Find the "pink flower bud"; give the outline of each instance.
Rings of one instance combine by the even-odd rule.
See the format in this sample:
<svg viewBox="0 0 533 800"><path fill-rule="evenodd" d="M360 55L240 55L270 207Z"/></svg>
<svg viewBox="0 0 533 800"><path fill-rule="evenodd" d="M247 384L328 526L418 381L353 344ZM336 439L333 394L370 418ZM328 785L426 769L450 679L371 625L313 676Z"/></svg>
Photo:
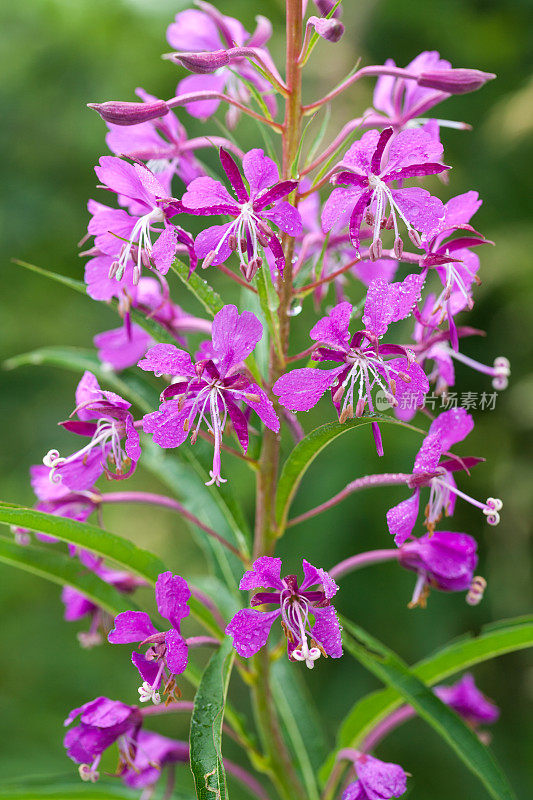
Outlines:
<svg viewBox="0 0 533 800"><path fill-rule="evenodd" d="M495 74L489 73L474 69L458 68L460 69L436 70L430 70L422 73L418 76L417 81L418 85L423 87L436 89L451 94L462 94L477 90L483 86L486 82L495 78Z"/></svg>
<svg viewBox="0 0 533 800"><path fill-rule="evenodd" d="M327 19L313 16L308 19L308 24L313 26L317 34L324 39L331 42L338 42L342 36L345 29L343 24L338 20L332 17Z"/></svg>
<svg viewBox="0 0 533 800"><path fill-rule="evenodd" d="M336 4L336 0L315 0L315 4L317 8L322 16L326 16L329 14ZM332 17L340 17L342 10L340 4L333 13Z"/></svg>
<svg viewBox="0 0 533 800"><path fill-rule="evenodd" d="M226 50L221 49L213 52L196 52L174 53L170 54L166 57L175 62L180 63L190 71L196 74L207 74L212 73L223 66L227 66L230 62L230 57Z"/></svg>
<svg viewBox="0 0 533 800"><path fill-rule="evenodd" d="M88 103L88 107L98 112L105 121L117 125L124 125L122 126L134 125L164 116L168 113L170 109L164 101L159 100L151 103L110 101L103 103Z"/></svg>

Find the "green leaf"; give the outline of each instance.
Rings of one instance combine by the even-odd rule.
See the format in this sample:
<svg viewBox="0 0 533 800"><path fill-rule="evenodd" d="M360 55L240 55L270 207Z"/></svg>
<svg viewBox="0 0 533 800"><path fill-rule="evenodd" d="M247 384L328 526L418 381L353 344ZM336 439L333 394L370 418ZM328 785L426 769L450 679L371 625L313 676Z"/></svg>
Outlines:
<svg viewBox="0 0 533 800"><path fill-rule="evenodd" d="M13 261L16 265L59 283L80 293L86 295L86 286L84 282L69 277L29 263L21 260L13 259Z"/></svg>
<svg viewBox="0 0 533 800"><path fill-rule="evenodd" d="M155 583L159 574L164 571L164 565L158 557L116 534L108 532L97 526L11 504L0 502L0 522L25 528L34 531L44 533L88 550L112 560L151 583Z"/></svg>
<svg viewBox="0 0 533 800"><path fill-rule="evenodd" d="M283 466L277 490L276 505L276 518L281 531L283 531L286 523L289 509L295 494L305 473L313 461L324 448L340 436L362 426L375 422L399 425L420 432L420 429L400 421L391 416L387 416L373 413L341 423L333 422L320 426L312 431L294 447Z"/></svg>
<svg viewBox="0 0 533 800"><path fill-rule="evenodd" d="M343 642L348 652L367 669L402 696L403 700L414 708L420 717L424 719L450 746L470 770L478 777L489 793L496 800L515 800L515 796L503 772L486 746L482 744L475 732L453 711L440 700L422 680L391 650L350 621L343 619Z"/></svg>
<svg viewBox="0 0 533 800"><path fill-rule="evenodd" d="M470 635L459 638L412 667L412 672L427 685L431 686L477 664L505 654L533 646L533 616L507 620L484 627L479 635L475 636ZM392 688L371 693L356 703L344 720L339 730L338 748L347 747L357 748L379 722L402 704L402 696Z"/></svg>
<svg viewBox="0 0 533 800"><path fill-rule="evenodd" d="M139 800L139 790L131 789L123 785L117 778L113 779L100 778L96 785L87 785L73 778L74 766L73 771L63 775L39 775L11 780L3 780L0 789L0 800L88 800L113 800L113 798L122 798L126 800ZM172 795L173 800L191 800L193 795L174 791ZM163 796L160 788L153 796L153 800L159 800Z"/></svg>
<svg viewBox="0 0 533 800"><path fill-rule="evenodd" d="M195 783L198 800L226 800L227 794L226 779L221 750L222 728L227 692L234 656L231 639L225 639L218 650L211 658L204 672L195 696L194 707L191 717L190 738L190 763Z"/></svg>
<svg viewBox="0 0 533 800"><path fill-rule="evenodd" d="M71 347L43 347L30 352L21 354L13 357L4 362L4 368L9 370L25 366L54 366L77 372L88 370L92 372L100 382L108 386L114 391L134 404L142 411L147 413L153 410L159 403L158 390L148 382L134 370L125 370L118 374L104 367L93 350Z"/></svg>
<svg viewBox="0 0 533 800"><path fill-rule="evenodd" d="M300 675L286 658L282 657L272 665L272 693L283 727L284 734L296 763L300 770L307 794L308 800L319 800L319 792L317 782L318 769L323 761L326 750L326 745L323 733L323 727L313 699Z"/></svg>
<svg viewBox="0 0 533 800"><path fill-rule="evenodd" d="M127 539L92 525L11 504L0 502L0 522L47 534L85 549L112 560L121 566L145 579L149 584L155 584L159 574L165 571L165 566L157 556L148 551L138 547ZM216 636L220 636L220 630L210 611L192 596L188 602L192 613Z"/></svg>
<svg viewBox="0 0 533 800"><path fill-rule="evenodd" d="M77 559L73 559L66 554L53 550L30 545L21 546L4 536L0 536L0 561L49 580L60 585L73 587L97 605L114 616L121 612L132 608L132 600L88 570Z"/></svg>

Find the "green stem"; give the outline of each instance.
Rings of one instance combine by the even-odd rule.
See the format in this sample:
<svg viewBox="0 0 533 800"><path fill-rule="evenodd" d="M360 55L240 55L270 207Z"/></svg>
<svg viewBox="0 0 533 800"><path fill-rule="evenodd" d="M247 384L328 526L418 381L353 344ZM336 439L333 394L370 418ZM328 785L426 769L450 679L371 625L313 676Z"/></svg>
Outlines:
<svg viewBox="0 0 533 800"><path fill-rule="evenodd" d="M292 763L290 754L284 741L270 686L270 653L264 648L254 658L255 678L252 689L256 721L273 780L280 795L287 800L305 800L305 791ZM282 134L283 161L282 168L282 179L290 179L294 161L297 155L301 132L302 113L301 96L301 72L297 62L302 43L302 0L286 0L286 29L287 33L286 64L287 93ZM275 498L279 461L280 436L266 429L264 436L257 477L254 557L273 554L276 540L275 523ZM269 390L285 369L289 343L290 321L290 305L292 297L292 264L294 238L284 235L283 240L285 259L284 273L278 280L277 289L279 297L278 315L280 346L276 347L271 343L268 382ZM276 399L272 398L278 410Z"/></svg>

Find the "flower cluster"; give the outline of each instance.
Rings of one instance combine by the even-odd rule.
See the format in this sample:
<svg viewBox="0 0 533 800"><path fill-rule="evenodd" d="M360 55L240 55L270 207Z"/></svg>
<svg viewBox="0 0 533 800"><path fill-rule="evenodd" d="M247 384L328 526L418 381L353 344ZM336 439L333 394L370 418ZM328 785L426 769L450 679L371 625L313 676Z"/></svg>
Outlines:
<svg viewBox="0 0 533 800"><path fill-rule="evenodd" d="M454 68L436 52L422 52L404 69L392 62L356 69L325 97L303 106L300 74L320 39L333 46L345 32L338 2L315 0L317 14L307 14L307 2L288 0L287 74L282 78L266 46L273 31L268 19L258 17L254 32L203 0L194 8L180 11L167 29L168 61L192 73L179 79L175 96L165 101L137 88L138 101L90 104L106 122L108 153L94 167L100 188L115 198L112 204L89 200L85 276L88 297L115 306L122 324L95 335L94 371L85 371L76 389L75 408L61 429L82 438L82 445L68 456L52 449L30 473L39 512L70 520L76 531L85 531L95 552L70 544L68 574L84 576L63 590L66 620L90 619L90 628L78 636L85 647L103 641L137 646L130 657L140 676L139 706L100 697L70 712L64 746L85 780L97 781L101 756L114 744L120 753L117 773L128 786L152 792L163 768L194 759L195 742L174 741L145 728L150 713L193 709L176 683L180 674L197 681L192 649L233 647L236 666L251 690L265 753L260 753L235 711L226 718L232 736L251 751L250 762L265 769L283 799L308 797L283 745L284 728L271 701L270 662L286 656L294 670L343 657L342 629L336 609L344 602L337 581L362 566L391 559L417 576L410 607L425 607L430 590L465 593L470 606L480 602L486 582L477 574L477 540L470 534L437 529L443 517L454 516L457 498L475 506L492 527L500 522L501 499L476 500L459 488L483 458L450 452L473 432L474 418L465 408L452 408L435 417L425 399L431 388L443 398L455 383L455 361L488 375L498 392L507 386L511 366L503 356L487 367L462 352L463 341L480 332L464 324L461 316L473 308L486 238L470 224L482 201L475 190L450 197L441 133L467 125L426 116L434 107L452 96L479 89L492 75L473 69ZM275 546L288 527L324 512L357 490L398 484L411 494L380 515L380 530L393 536L394 546L353 555L326 571L302 559L303 578L283 572ZM220 569L204 591L141 551L129 566L126 547L110 550L97 544L106 534L82 524L110 503L144 503L173 510L199 530ZM379 473L354 479L338 495L297 517L289 518L290 505L308 465L332 439L351 428L369 423L378 456L385 457L385 423L404 425L418 412L427 434L403 473ZM401 766L379 760L369 752L388 731L415 711L405 706L376 724L359 750L348 748L337 753L356 773L344 786L341 800L387 800L405 795L408 775ZM376 77L372 109L349 121L329 144L308 146L301 122L358 80ZM436 695L475 728L495 720L499 712L466 675L455 686L435 688ZM228 129L251 117L266 129L264 149L241 150L231 134L188 137L187 114L205 122L223 106ZM231 458L239 458L257 479L253 549L243 530L247 506L230 494ZM102 477L119 482L131 477L140 461L176 490L177 498L140 491L103 492L97 485ZM292 355L291 328L309 296L317 313L306 350ZM150 577L155 585L155 601L163 626L128 597ZM257 798L268 799L263 786L243 768L224 759L225 766ZM216 769L204 775L206 790L219 797L220 751L216 743ZM201 718L211 703L196 702L191 724L216 731ZM305 438L301 412L312 411L319 428ZM221 173L214 176L197 151L212 150ZM227 280L220 297L202 278L217 274ZM328 784L328 797L341 796L337 764ZM214 662L224 698L230 667ZM280 469L289 437L282 437L282 423L297 444ZM112 621L99 600L125 608ZM238 589L252 594L247 603L238 599L236 571L245 565ZM16 527L16 540L32 549L28 530ZM231 289L238 288L245 311L232 302ZM190 636L192 615L206 630ZM202 305L188 311L188 289ZM40 543L56 544L53 535L36 533ZM426 496L423 529L419 524L420 500ZM308 536L304 555L312 557L313 542ZM108 564L101 553L123 560Z"/></svg>

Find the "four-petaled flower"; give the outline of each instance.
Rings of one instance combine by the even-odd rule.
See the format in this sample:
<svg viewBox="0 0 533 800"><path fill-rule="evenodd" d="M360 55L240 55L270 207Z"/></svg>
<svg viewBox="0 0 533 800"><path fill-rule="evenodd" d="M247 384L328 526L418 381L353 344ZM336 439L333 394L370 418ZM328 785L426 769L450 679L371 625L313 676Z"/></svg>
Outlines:
<svg viewBox="0 0 533 800"><path fill-rule="evenodd" d="M339 588L325 570L314 567L304 559L303 564L304 581L299 585L297 576L291 575L281 578L281 559L264 556L254 560L253 569L245 573L239 584L240 590L270 589L255 594L250 601L251 605L272 604L279 607L272 611L265 612L254 609L242 609L236 613L226 628L226 633L232 636L235 649L239 655L247 658L253 656L265 645L273 623L279 617L287 639L289 660L305 661L308 668L313 668L315 661L321 656L342 657L341 629L331 600ZM314 617L314 625L310 620L310 615Z"/></svg>
<svg viewBox="0 0 533 800"><path fill-rule="evenodd" d="M415 405L421 406L429 386L426 376L414 359L414 354L402 346L389 344L379 344L378 340L386 331L390 323L405 318L411 311L421 292L422 278L412 274L401 283L388 283L382 279L371 282L367 295L363 318L364 330L351 335L349 329L352 306L347 302L340 303L325 317L318 321L310 333L311 338L328 347L320 346L313 354L314 360L340 362L340 366L330 369L300 368L281 376L273 386L273 392L278 395L280 404L294 411L310 410L330 387L341 423L350 417L362 415L366 405L373 412L372 388L379 387L392 405L397 405L404 395L409 395ZM379 455L384 455L378 423L371 423ZM390 355L401 356L387 361L385 357Z"/></svg>
<svg viewBox="0 0 533 800"><path fill-rule="evenodd" d="M222 483L220 454L223 432L228 416L245 453L248 445L248 418L238 405L242 402L254 411L269 429L279 431L279 422L272 404L263 389L246 374L243 363L263 335L262 323L250 312L245 311L239 316L236 306L229 305L224 307L215 315L212 325L212 356L193 363L189 354L171 345L160 344L151 348L139 365L143 370L154 372L157 376L170 374L175 380L162 393L163 402L158 411L146 415L143 420L143 431L153 434L154 441L162 447L171 448L181 445L192 431L192 441L196 441L201 423L205 421L214 438L214 454L210 483Z"/></svg>
<svg viewBox="0 0 533 800"><path fill-rule="evenodd" d="M430 497L425 513L426 518L425 523L429 531L433 532L443 513L450 517L454 513L456 498L460 497L476 507L481 509L489 524L497 525L500 519L499 514L503 504L500 499L490 497L483 503L468 496L457 488L452 473L461 470L467 471L482 459L469 457L463 458L455 456L448 452L451 446L463 440L472 430L474 425L472 417L464 408L459 407L443 412L433 421L416 457L409 485L414 491L411 497L390 509L387 513L387 522L389 530L397 545L402 545L411 534L418 516L421 487L430 487ZM440 462L442 455L449 455L448 461Z"/></svg>
<svg viewBox="0 0 533 800"><path fill-rule="evenodd" d="M163 632L158 631L147 613L133 610L120 613L115 619L114 627L108 635L108 641L114 644L135 643L149 646L144 656L137 651L132 654L133 663L140 673L143 682L138 691L142 703L151 700L156 704L161 703L161 687L163 683L164 692L172 692L174 685L173 675L181 674L186 668L188 661L188 648L187 641L180 632L181 621L191 613L188 603L191 593L187 583L182 577L167 571L158 576L155 589L156 602L159 614L170 622L170 629Z"/></svg>
<svg viewBox="0 0 533 800"><path fill-rule="evenodd" d="M301 233L302 225L299 213L290 203L282 199L297 187L298 182L294 180L280 181L277 164L259 149L253 149L244 155L242 163L243 172L248 184L247 189L235 160L227 151L221 148L220 153L221 164L236 196L236 201L221 183L209 177L200 177L190 183L181 200L185 212L197 215L228 215L234 218L232 222L206 228L195 239L195 250L197 257L205 259L202 266L223 264L234 250L239 257L241 271L247 280L251 280L263 263L263 248L270 250L278 271L283 274L285 259L281 243L272 229L272 224L293 237Z"/></svg>
<svg viewBox="0 0 533 800"><path fill-rule="evenodd" d="M439 162L443 151L442 145L428 133L419 129L405 130L394 136L392 127L388 127L380 133L375 130L368 131L349 148L331 182L344 188L335 188L323 206L322 223L325 233L335 227L349 224L350 236L355 248L359 252L361 226L364 219L372 228L372 243L369 249L370 260L378 260L382 254L381 230L385 227L394 229L394 250L398 259L403 253L403 243L399 233L398 216L407 228L409 237L417 247L421 246L420 234L430 235L438 228L445 215L443 203L424 189L417 187L402 187L403 181L408 178L441 173L449 168ZM391 188L390 184L400 182L401 188ZM386 209L390 208L390 217L386 216Z"/></svg>
<svg viewBox="0 0 533 800"><path fill-rule="evenodd" d="M78 420L70 419L59 424L66 429L83 437L90 437L89 443L68 457L62 457L57 450L50 450L43 460L44 465L50 468L50 480L56 483L60 481L73 492L90 489L104 471L109 478L122 479L130 476L134 471L141 454L138 432L135 427L133 417L129 409L131 404L113 392L101 390L96 378L91 372L86 371L79 383L76 392L76 407L72 415L77 414ZM110 469L107 464L109 459L115 470Z"/></svg>
<svg viewBox="0 0 533 800"><path fill-rule="evenodd" d="M145 165L138 163L131 164L123 159L111 156L102 156L95 171L104 187L117 194L119 201L127 206L129 213L123 209L114 209L100 205L89 227L89 233L95 234L95 245L98 250L114 258L108 274L121 282L128 267L132 267L131 279L134 284L138 282L143 265L149 268L153 265L162 276L167 273L177 250L178 242L186 247L190 258L190 271L195 270L196 262L191 235L169 220L182 211L180 203L169 195L169 191ZM152 232L159 233L157 240L152 242Z"/></svg>

